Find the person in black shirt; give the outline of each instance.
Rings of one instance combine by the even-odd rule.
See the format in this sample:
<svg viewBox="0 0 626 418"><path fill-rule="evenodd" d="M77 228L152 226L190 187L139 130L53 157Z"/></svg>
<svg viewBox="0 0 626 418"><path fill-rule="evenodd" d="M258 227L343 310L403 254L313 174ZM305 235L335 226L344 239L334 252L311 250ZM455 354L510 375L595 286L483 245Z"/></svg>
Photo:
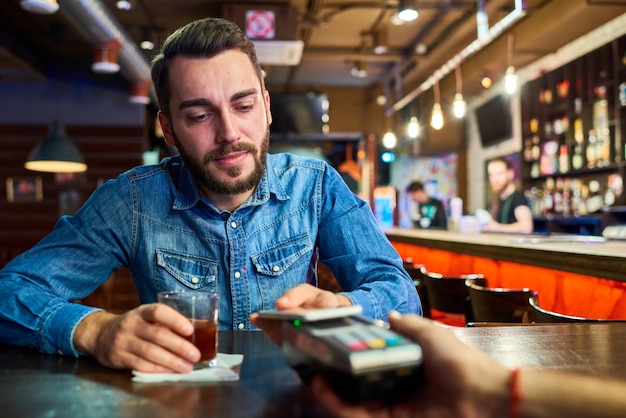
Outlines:
<svg viewBox="0 0 626 418"><path fill-rule="evenodd" d="M517 190L514 181L515 173L509 161L504 158L496 158L489 162L487 168L489 180L494 196L494 202L490 212L493 219L483 226L482 231L497 232L518 233L529 234L533 232L533 220L531 211L528 203L524 195L521 191Z"/></svg>
<svg viewBox="0 0 626 418"><path fill-rule="evenodd" d="M417 216L413 218L416 227L421 228L434 228L447 229L447 218L445 210L441 201L429 196L426 192L422 183L418 181L414 181L407 187L407 196L413 201L418 204Z"/></svg>

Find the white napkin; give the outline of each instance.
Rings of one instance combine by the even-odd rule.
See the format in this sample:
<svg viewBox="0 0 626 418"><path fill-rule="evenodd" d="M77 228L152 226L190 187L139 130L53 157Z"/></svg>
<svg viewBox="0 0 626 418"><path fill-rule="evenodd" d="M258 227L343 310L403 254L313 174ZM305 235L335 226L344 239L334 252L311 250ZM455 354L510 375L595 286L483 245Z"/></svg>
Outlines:
<svg viewBox="0 0 626 418"><path fill-rule="evenodd" d="M190 373L149 373L133 370L133 382L153 383L158 382L208 382L235 381L239 380L239 373L231 369L241 364L244 356L241 354L231 354L217 353L217 363L215 366L196 369Z"/></svg>

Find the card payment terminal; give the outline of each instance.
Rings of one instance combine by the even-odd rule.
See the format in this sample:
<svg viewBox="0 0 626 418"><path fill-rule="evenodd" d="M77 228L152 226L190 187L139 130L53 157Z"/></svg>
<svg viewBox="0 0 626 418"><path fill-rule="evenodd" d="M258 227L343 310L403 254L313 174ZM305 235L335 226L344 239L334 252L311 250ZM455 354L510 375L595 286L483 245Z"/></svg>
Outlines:
<svg viewBox="0 0 626 418"><path fill-rule="evenodd" d="M298 372L303 381L307 384L315 372L323 374L336 392L347 401L354 402L368 400L376 400L387 401L398 398L413 392L422 384L422 351L418 344L360 315L349 316L317 320L295 319L284 320L282 327L283 350L287 363Z"/></svg>

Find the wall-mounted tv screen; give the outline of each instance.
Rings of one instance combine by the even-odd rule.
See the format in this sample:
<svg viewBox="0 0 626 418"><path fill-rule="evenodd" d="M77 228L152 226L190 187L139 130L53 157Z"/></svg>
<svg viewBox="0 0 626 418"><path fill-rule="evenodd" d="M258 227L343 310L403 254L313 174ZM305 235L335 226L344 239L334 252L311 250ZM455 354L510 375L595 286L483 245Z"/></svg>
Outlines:
<svg viewBox="0 0 626 418"><path fill-rule="evenodd" d="M498 95L476 108L475 113L479 130L481 142L484 148L507 139L512 136L512 121L511 106L508 98L502 95Z"/></svg>
<svg viewBox="0 0 626 418"><path fill-rule="evenodd" d="M270 126L270 133L279 134L318 134L327 133L328 113L328 100L326 95L315 93L270 93L270 106L272 117L272 122Z"/></svg>

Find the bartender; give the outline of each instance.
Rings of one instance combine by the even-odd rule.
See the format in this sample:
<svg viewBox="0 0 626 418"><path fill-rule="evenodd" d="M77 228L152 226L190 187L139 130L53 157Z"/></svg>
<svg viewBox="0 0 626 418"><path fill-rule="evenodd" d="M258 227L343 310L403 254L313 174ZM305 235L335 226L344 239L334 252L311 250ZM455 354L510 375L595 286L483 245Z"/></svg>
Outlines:
<svg viewBox="0 0 626 418"><path fill-rule="evenodd" d="M505 158L495 158L488 163L487 169L489 181L494 195L493 204L491 210L491 219L483 225L482 230L489 232L515 233L528 234L533 232L533 223L532 212L524 194L515 187L515 173L509 160Z"/></svg>
<svg viewBox="0 0 626 418"><path fill-rule="evenodd" d="M443 205L441 201L430 196L426 192L422 183L418 181L413 181L407 188L407 196L418 205L417 211L413 216L415 227L420 228L430 228L447 229L447 217Z"/></svg>

